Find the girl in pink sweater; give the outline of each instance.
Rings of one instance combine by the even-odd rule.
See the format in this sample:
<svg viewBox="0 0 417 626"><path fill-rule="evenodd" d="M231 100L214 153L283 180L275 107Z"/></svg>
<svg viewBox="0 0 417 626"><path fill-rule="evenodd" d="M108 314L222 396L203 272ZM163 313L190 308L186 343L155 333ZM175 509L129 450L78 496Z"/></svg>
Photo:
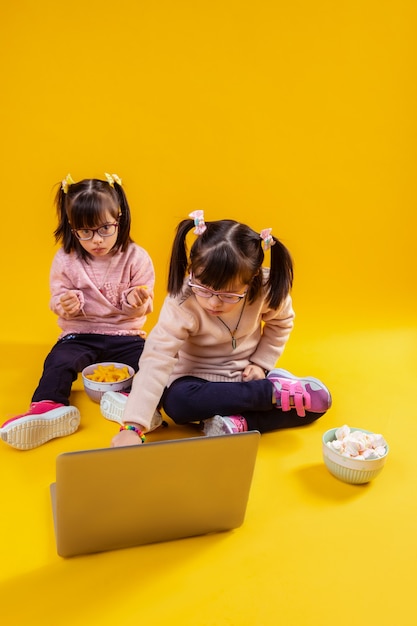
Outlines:
<svg viewBox="0 0 417 626"><path fill-rule="evenodd" d="M206 436L256 429L262 432L307 424L321 416L331 405L330 393L322 382L313 378L299 378L282 369L273 369L292 331L294 315L290 295L293 273L292 258L285 246L266 229L259 234L246 225L230 220L213 221L206 224L202 212L198 211L179 224L172 251L167 296L156 325L149 334L129 396L111 392L104 395L101 402L102 413L109 419L122 422L122 427L111 443L116 446L144 442L143 430L148 430L156 407L161 403L164 410L176 423L203 422ZM197 237L187 255L186 236L193 227ZM264 252L270 250L270 269L263 268Z"/></svg>
<svg viewBox="0 0 417 626"><path fill-rule="evenodd" d="M119 176L106 174L106 180L88 179L75 183L69 174L63 181L56 197L58 221L55 237L62 245L53 259L50 277L51 298L50 307L57 315L61 333L57 342L45 360L43 373L28 411L5 422L0 429L1 439L11 446L24 450L36 447L53 438L74 433L80 422L79 410L68 402L72 385L83 368L96 362L111 361L125 363L137 370L139 358L143 350L145 333L142 329L153 303L154 271L152 262L147 252L133 242L130 236L131 213ZM163 421L157 412L152 428Z"/></svg>

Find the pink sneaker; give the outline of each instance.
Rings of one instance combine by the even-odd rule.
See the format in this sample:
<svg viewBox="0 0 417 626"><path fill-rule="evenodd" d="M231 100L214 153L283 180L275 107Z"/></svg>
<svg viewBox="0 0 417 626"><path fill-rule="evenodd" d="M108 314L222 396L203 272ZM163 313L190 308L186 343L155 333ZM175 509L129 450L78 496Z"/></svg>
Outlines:
<svg viewBox="0 0 417 626"><path fill-rule="evenodd" d="M283 411L288 411L292 408L295 408L298 416L305 417L305 410L317 413L324 413L331 407L332 401L331 396L329 391L321 381L312 377L299 378L283 369L274 369L268 373L267 378L273 384L277 405Z"/></svg>
<svg viewBox="0 0 417 626"><path fill-rule="evenodd" d="M54 438L69 435L76 431L80 422L80 414L77 408L56 403L52 401L47 400L32 403L28 412L24 414L16 416L3 423L0 429L0 436L3 441L12 447L23 450L31 449L39 446Z"/></svg>
<svg viewBox="0 0 417 626"><path fill-rule="evenodd" d="M217 415L212 418L205 420L203 431L206 436L215 436L227 434L233 434L246 431L248 430L246 419L241 416L236 415L230 416L223 416Z"/></svg>

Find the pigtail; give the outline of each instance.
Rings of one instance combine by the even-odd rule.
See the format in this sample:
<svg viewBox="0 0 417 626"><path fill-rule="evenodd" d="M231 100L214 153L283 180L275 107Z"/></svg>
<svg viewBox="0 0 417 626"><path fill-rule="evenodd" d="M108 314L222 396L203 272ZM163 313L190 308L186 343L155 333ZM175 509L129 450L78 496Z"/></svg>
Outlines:
<svg viewBox="0 0 417 626"><path fill-rule="evenodd" d="M65 252L69 252L71 248L72 238L71 226L67 214L67 194L64 190L62 184L60 184L55 199L55 203L58 220L58 226L54 232L55 242L58 243L61 241Z"/></svg>
<svg viewBox="0 0 417 626"><path fill-rule="evenodd" d="M131 213L127 198L123 188L115 179L112 186L117 196L120 208L119 223L119 235L118 239L121 243L121 250L124 251L132 240L130 236L131 220Z"/></svg>
<svg viewBox="0 0 417 626"><path fill-rule="evenodd" d="M271 308L278 309L281 305L291 290L293 283L293 262L289 250L276 238L272 236L274 243L270 249L271 258L269 278L267 283L268 295L268 303Z"/></svg>
<svg viewBox="0 0 417 626"><path fill-rule="evenodd" d="M180 222L177 229L172 248L169 271L168 284L168 293L172 296L176 296L181 293L185 276L188 268L188 252L186 244L186 236L194 225L194 221L189 219Z"/></svg>

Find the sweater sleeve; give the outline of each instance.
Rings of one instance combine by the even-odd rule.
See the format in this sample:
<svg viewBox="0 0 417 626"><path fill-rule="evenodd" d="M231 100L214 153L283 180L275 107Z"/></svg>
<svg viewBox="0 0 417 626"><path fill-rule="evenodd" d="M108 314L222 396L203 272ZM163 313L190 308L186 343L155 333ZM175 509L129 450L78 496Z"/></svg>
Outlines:
<svg viewBox="0 0 417 626"><path fill-rule="evenodd" d="M130 271L131 275L129 288L123 291L121 295L121 306L122 312L129 316L141 316L149 314L153 311L153 291L155 280L155 274L152 261L148 253L137 245L137 257ZM148 288L150 297L142 307L133 307L127 302L127 297L130 292L138 286L145 286Z"/></svg>
<svg viewBox="0 0 417 626"><path fill-rule="evenodd" d="M146 340L144 350L140 359L138 373L135 375L124 413L124 421L137 423L146 429L150 426L151 420L177 361L179 351L181 346L195 329L196 321L189 311L179 305L177 300L168 296L163 304L158 321Z"/></svg>
<svg viewBox="0 0 417 626"><path fill-rule="evenodd" d="M270 370L275 366L276 362L280 357L288 340L294 325L294 321L295 315L292 306L292 300L289 294L281 307L277 310L269 309L262 315L263 325L261 338L250 360L255 364L266 370Z"/></svg>
<svg viewBox="0 0 417 626"><path fill-rule="evenodd" d="M64 310L60 302L60 299L63 294L70 290L74 291L80 301L80 310L74 315L71 317L82 315L82 310L84 306L84 298L82 290L78 289L70 276L68 259L68 255L64 256L61 249L55 256L52 262L50 273L50 290L51 294L50 305L51 310L60 317L67 319L71 318Z"/></svg>

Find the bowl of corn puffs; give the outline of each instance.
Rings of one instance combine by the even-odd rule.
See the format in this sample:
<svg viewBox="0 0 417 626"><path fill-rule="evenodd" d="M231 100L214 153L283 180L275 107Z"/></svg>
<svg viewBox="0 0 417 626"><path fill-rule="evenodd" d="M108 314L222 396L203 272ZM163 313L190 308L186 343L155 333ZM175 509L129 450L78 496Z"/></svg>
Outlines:
<svg viewBox="0 0 417 626"><path fill-rule="evenodd" d="M83 369L82 373L82 377L84 388L88 396L95 402L100 403L101 397L108 391L128 391L131 386L133 377L135 373L134 369L126 364L113 362L103 362L90 365Z"/></svg>

